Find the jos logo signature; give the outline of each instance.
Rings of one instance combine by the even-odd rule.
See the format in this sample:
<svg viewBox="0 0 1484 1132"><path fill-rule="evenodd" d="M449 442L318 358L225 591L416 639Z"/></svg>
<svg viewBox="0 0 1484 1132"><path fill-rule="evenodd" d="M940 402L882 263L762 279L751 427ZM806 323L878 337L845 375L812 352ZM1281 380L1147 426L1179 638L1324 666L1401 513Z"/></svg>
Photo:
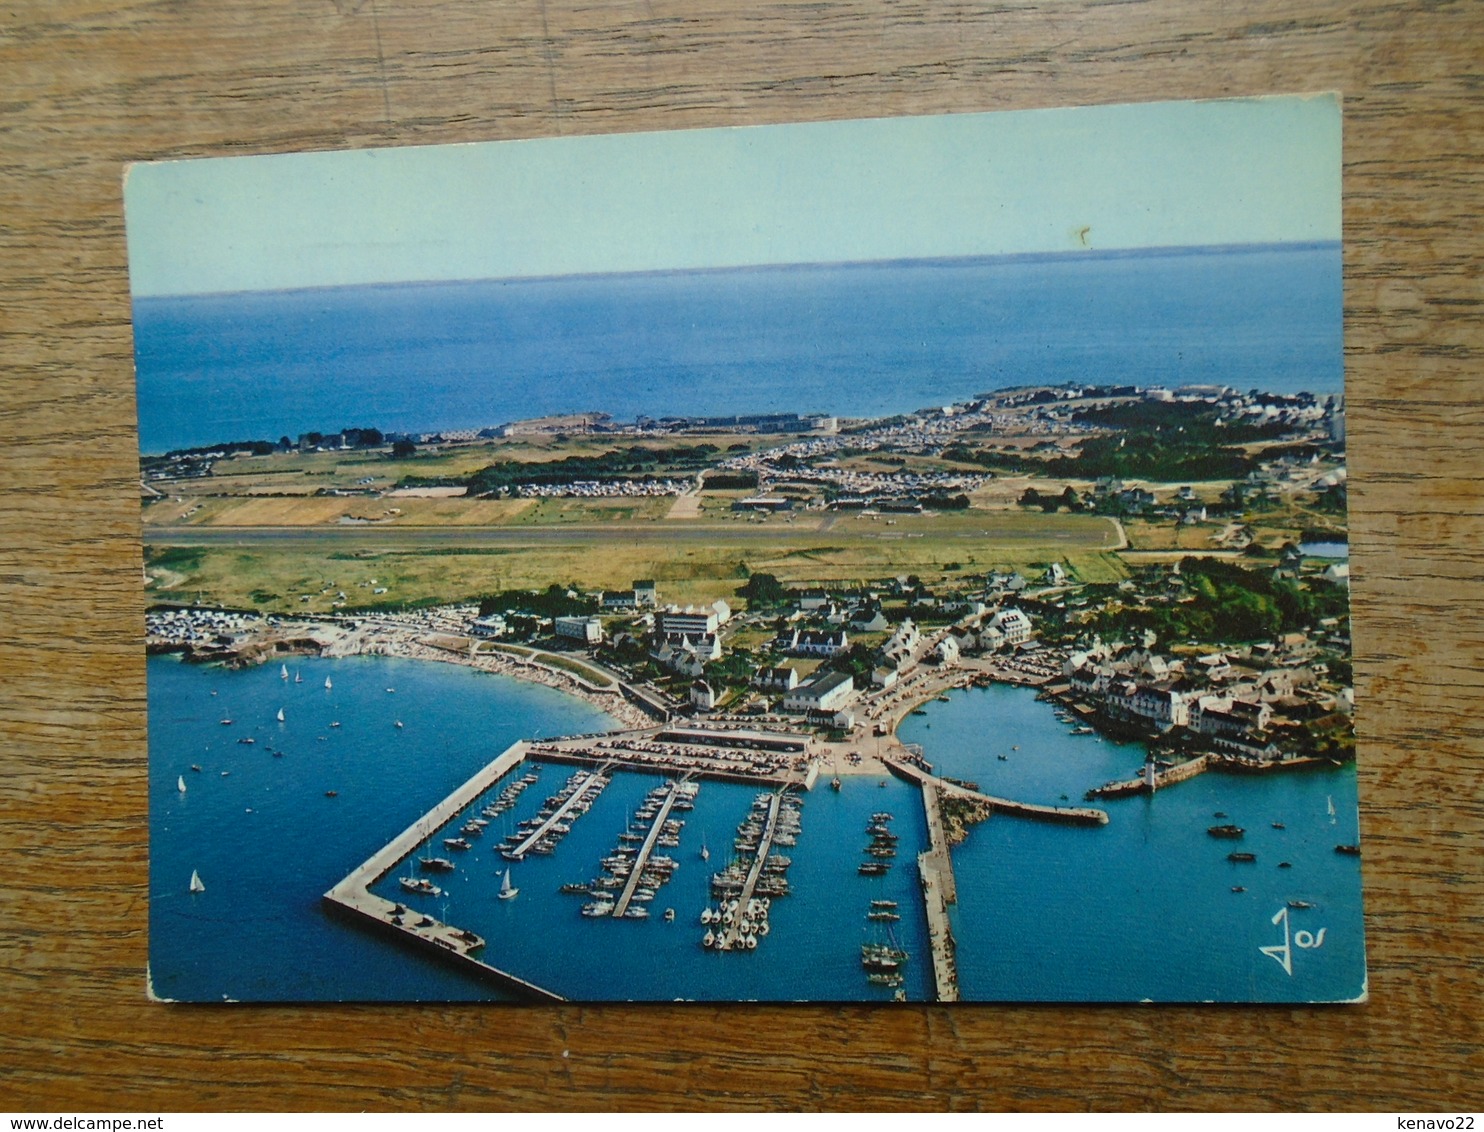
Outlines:
<svg viewBox="0 0 1484 1132"><path fill-rule="evenodd" d="M1316 934L1304 929L1290 933L1289 912L1288 907L1283 907L1272 917L1271 922L1275 925L1282 924L1284 938L1282 944L1262 947L1258 949L1279 963L1287 974L1293 976L1292 960L1294 947L1304 951L1322 947L1327 928L1320 928Z"/></svg>

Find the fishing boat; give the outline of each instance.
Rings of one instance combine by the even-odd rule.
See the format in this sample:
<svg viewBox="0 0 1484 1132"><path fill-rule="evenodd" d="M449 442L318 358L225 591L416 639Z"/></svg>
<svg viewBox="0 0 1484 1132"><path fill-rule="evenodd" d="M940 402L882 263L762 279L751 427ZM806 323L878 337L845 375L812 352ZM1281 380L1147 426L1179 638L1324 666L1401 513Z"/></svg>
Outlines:
<svg viewBox="0 0 1484 1132"><path fill-rule="evenodd" d="M329 798L333 798L338 797L338 790L325 790L325 796Z"/></svg>
<svg viewBox="0 0 1484 1132"><path fill-rule="evenodd" d="M510 870L508 866L503 875L501 886L497 897L501 900L507 900L512 899L518 895L519 891L517 887L512 886L510 875Z"/></svg>
<svg viewBox="0 0 1484 1132"><path fill-rule="evenodd" d="M426 870L447 872L455 869L455 864L452 860L442 857L419 858L419 865Z"/></svg>
<svg viewBox="0 0 1484 1132"><path fill-rule="evenodd" d="M885 922L892 923L901 921L901 916L895 912L887 911L873 911L868 914L868 920L876 922Z"/></svg>
<svg viewBox="0 0 1484 1132"><path fill-rule="evenodd" d="M205 887L197 871L193 870L189 883L189 891L192 893L201 893L205 891Z"/></svg>
<svg viewBox="0 0 1484 1132"><path fill-rule="evenodd" d="M256 740L252 737L242 737L237 740L238 745L254 745Z"/></svg>
<svg viewBox="0 0 1484 1132"><path fill-rule="evenodd" d="M1284 823L1275 821L1271 823L1271 828L1278 830L1285 830L1286 828Z"/></svg>
<svg viewBox="0 0 1484 1132"><path fill-rule="evenodd" d="M874 909L893 910L898 907L898 902L894 900L884 899L873 899L870 906Z"/></svg>
<svg viewBox="0 0 1484 1132"><path fill-rule="evenodd" d="M1234 824L1226 824L1209 827L1207 831L1211 837L1226 839L1240 839L1245 833L1244 829Z"/></svg>
<svg viewBox="0 0 1484 1132"><path fill-rule="evenodd" d="M1239 886L1232 886L1230 890L1234 893L1244 893L1246 890L1244 886L1237 885Z"/></svg>
<svg viewBox="0 0 1484 1132"><path fill-rule="evenodd" d="M1288 907L1294 909L1309 909L1315 906L1313 903L1305 900L1297 899L1286 902Z"/></svg>
<svg viewBox="0 0 1484 1132"><path fill-rule="evenodd" d="M471 848L471 844L464 837L455 837L453 838L445 838L444 843L447 848L464 851Z"/></svg>
<svg viewBox="0 0 1484 1132"><path fill-rule="evenodd" d="M183 776L178 776L177 787L178 792L182 794L186 793L187 789Z"/></svg>
<svg viewBox="0 0 1484 1132"><path fill-rule="evenodd" d="M1250 863L1256 861L1256 855L1249 852L1235 852L1228 854L1227 860L1236 863Z"/></svg>
<svg viewBox="0 0 1484 1132"><path fill-rule="evenodd" d="M1343 855L1360 856L1361 851L1359 844L1339 844L1335 846L1334 851Z"/></svg>
<svg viewBox="0 0 1484 1132"><path fill-rule="evenodd" d="M441 896L443 890L426 878L412 878L404 877L399 879L399 884L405 891L416 894L436 897Z"/></svg>

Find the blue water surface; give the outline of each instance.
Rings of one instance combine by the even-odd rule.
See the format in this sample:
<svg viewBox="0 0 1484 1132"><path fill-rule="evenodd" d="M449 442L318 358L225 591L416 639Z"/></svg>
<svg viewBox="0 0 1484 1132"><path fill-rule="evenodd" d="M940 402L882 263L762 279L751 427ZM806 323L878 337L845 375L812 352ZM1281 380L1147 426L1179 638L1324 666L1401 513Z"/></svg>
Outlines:
<svg viewBox="0 0 1484 1132"><path fill-rule="evenodd" d="M134 317L142 452L363 426L409 432L478 427L555 412L602 411L616 417L784 412L873 417L959 401L988 390L1027 383L1223 383L1242 389L1338 391L1342 386L1340 245L1302 245L963 259L363 287L135 300Z"/></svg>

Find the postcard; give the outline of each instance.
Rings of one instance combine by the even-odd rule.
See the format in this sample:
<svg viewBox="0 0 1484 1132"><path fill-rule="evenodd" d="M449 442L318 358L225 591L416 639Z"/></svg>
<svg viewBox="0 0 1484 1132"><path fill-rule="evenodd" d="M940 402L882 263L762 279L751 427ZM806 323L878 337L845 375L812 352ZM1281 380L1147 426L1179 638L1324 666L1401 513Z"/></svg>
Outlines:
<svg viewBox="0 0 1484 1132"><path fill-rule="evenodd" d="M1366 995L1349 612L1338 99L1309 96L802 124L152 163L131 167L124 184L137 365L149 698L150 993L170 1001L1349 1002Z"/></svg>

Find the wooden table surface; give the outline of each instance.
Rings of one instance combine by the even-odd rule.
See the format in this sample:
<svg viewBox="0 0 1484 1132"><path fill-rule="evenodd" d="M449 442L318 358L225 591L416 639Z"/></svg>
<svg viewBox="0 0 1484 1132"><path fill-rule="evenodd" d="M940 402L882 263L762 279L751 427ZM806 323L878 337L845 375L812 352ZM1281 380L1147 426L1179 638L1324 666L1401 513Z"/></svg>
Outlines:
<svg viewBox="0 0 1484 1132"><path fill-rule="evenodd" d="M901 0L509 2L425 0L20 0L0 8L0 846L0 1110L228 1108L1275 1108L1455 1110L1484 1107L1480 1050L1481 866L1481 502L1480 206L1484 5L1466 0L1048 3ZM1365 1006L1317 1008L947 1007L419 1007L205 1008L152 1005L143 995L147 936L144 674L135 422L120 182L124 162L155 158L1307 91L1338 90L1345 96L1345 292L1357 685L1371 1001Z"/></svg>

